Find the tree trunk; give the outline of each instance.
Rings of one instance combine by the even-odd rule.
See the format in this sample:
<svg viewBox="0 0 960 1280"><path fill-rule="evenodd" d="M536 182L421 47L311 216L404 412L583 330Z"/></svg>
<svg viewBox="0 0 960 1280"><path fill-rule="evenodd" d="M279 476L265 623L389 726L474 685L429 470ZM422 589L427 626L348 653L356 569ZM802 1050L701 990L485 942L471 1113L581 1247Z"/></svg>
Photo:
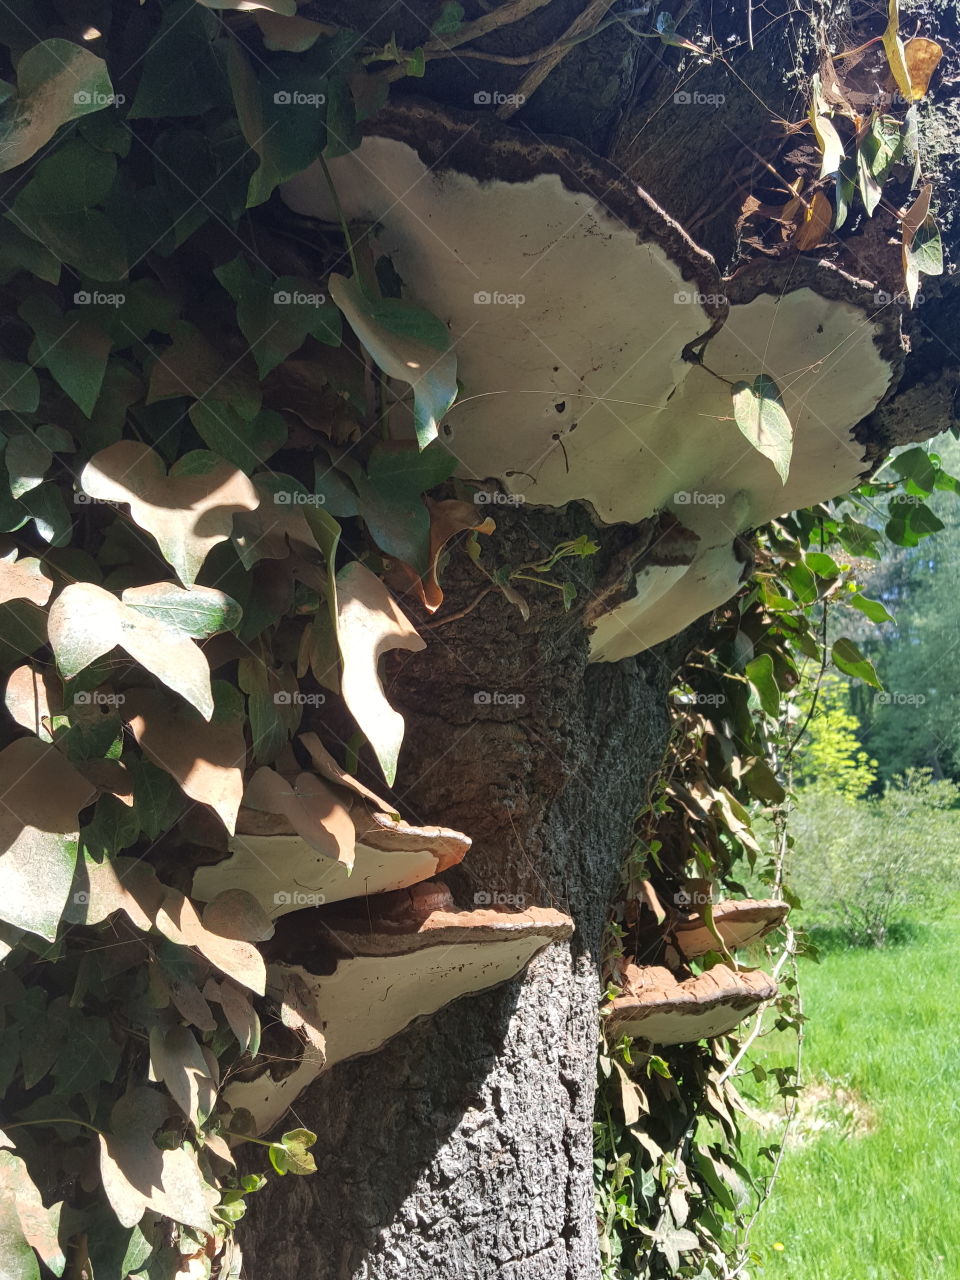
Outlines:
<svg viewBox="0 0 960 1280"><path fill-rule="evenodd" d="M529 622L498 592L491 592L464 619L430 632L428 648L397 671L390 694L408 722L396 796L408 817L459 826L475 839L463 867L446 877L461 905L515 898L527 905L554 905L570 913L578 926L570 945L553 945L533 962L524 976L490 993L459 1001L367 1058L343 1063L321 1078L294 1107L294 1120L318 1132L316 1176L271 1183L258 1197L241 1237L252 1278L267 1280L294 1275L320 1280L360 1277L589 1277L599 1274L592 1187L592 1128L601 942L609 903L630 844L632 827L663 752L672 652L653 652L616 664L587 666L586 634L577 608L566 614L556 588L529 586ZM584 511L498 513L493 560L514 564L540 559L561 539L597 531ZM625 537L623 527L601 533L602 550L571 571L581 601L597 587ZM465 557L447 574L445 613L469 603L484 581Z"/></svg>
<svg viewBox="0 0 960 1280"><path fill-rule="evenodd" d="M463 866L446 877L462 906L513 894L529 905L559 906L577 922L572 942L546 949L520 978L492 992L459 1001L366 1058L343 1063L318 1080L294 1107L292 1121L318 1132L316 1176L273 1180L255 1200L239 1234L251 1280L489 1280L594 1280L600 1269L594 1216L592 1130L601 944L608 908L630 845L633 823L650 792L665 744L669 674L692 641L689 636L617 664L589 666L580 606L637 532L621 526L598 531L585 510L496 509L498 531L483 554L497 565L542 560L559 540L587 532L601 542L601 552L569 570L581 594L568 614L555 588L529 585L530 621L493 590L461 620L422 632L429 647L393 668L389 693L408 723L395 794L407 819L458 827L475 840ZM725 111L673 109L670 99L682 53L630 37L619 25L571 51L513 122L519 129L569 133L625 168L724 263L733 260L740 198L751 190L750 158L766 152L775 115L800 118L815 47L813 24L785 5L752 5L756 49L741 49L735 78L716 65L701 69L697 89L726 95ZM933 282L904 379L902 407L894 397L874 415L863 438L875 453L885 444L926 433L917 426L914 395L922 388L932 434L955 423L956 357L931 336L937 317L956 318L956 289L939 298ZM413 91L468 107L478 83L513 92L528 69L452 60L434 64ZM483 45L496 52L536 49L557 39L583 8L582 0L555 0ZM439 4L392 5L370 4L371 37L416 46ZM686 5L683 35L709 30L720 46L747 35L747 5ZM485 583L464 556L447 571L445 613L467 607ZM309 16L349 21L351 5L324 0L301 8ZM929 4L930 27L957 20ZM954 181L940 150L941 180L949 192Z"/></svg>

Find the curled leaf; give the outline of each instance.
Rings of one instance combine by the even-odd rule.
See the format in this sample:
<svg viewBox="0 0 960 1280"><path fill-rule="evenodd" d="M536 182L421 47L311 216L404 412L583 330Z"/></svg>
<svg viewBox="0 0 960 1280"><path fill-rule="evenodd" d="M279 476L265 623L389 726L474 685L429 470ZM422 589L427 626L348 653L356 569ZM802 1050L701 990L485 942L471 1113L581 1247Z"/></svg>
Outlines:
<svg viewBox="0 0 960 1280"><path fill-rule="evenodd" d="M349 710L371 745L389 785L393 785L404 729L403 718L386 700L377 670L379 657L390 649L402 649L411 652L421 651L426 646L381 581L358 561L344 567L337 575L338 607L338 636L343 664L341 689Z"/></svg>

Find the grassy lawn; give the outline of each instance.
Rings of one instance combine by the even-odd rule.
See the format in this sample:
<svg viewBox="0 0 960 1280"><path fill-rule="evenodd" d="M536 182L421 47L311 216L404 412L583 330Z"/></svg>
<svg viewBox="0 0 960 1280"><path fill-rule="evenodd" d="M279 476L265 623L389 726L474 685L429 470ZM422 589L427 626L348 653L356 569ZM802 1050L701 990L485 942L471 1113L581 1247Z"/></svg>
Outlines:
<svg viewBox="0 0 960 1280"><path fill-rule="evenodd" d="M819 965L804 961L801 979L806 1014L805 1079L811 1092L799 1143L788 1148L774 1193L757 1226L754 1242L765 1262L764 1280L955 1280L960 1276L960 1019L958 1013L956 956L960 939L960 915L931 926L918 941L880 951L846 950L825 955ZM765 1065L782 1065L789 1050L784 1036L767 1037L761 1059ZM776 1140L775 1132L764 1135L757 1145Z"/></svg>

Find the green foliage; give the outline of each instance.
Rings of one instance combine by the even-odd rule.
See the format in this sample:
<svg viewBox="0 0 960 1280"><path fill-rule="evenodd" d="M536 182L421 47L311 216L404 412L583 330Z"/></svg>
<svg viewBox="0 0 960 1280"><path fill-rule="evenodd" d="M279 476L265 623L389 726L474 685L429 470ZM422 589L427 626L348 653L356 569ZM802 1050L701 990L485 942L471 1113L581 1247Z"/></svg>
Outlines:
<svg viewBox="0 0 960 1280"><path fill-rule="evenodd" d="M807 735L797 756L796 774L798 782L818 785L821 791L832 791L849 800L856 800L864 796L875 783L877 763L864 750L859 736L860 722L848 709L845 688L837 677L826 677L820 685L814 705L812 690L800 704L801 710L810 717L807 723Z"/></svg>
<svg viewBox="0 0 960 1280"><path fill-rule="evenodd" d="M960 880L960 813L955 812L960 788L946 780L934 781L927 771L911 770L890 782L879 797L866 798L854 787L842 788L823 783L800 788L793 827L792 879L812 919L841 927L851 943L883 946L894 924L941 915L950 904L953 888Z"/></svg>

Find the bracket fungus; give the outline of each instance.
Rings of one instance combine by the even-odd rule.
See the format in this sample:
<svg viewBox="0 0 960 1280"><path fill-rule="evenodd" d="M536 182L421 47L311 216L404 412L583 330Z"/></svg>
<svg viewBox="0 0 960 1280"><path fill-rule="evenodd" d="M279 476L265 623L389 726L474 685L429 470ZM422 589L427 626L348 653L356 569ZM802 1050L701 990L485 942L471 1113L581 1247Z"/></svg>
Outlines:
<svg viewBox="0 0 960 1280"><path fill-rule="evenodd" d="M532 908L522 911L456 909L445 885L430 883L395 893L379 895L320 914L319 925L311 918L311 956L307 964L275 963L268 968L268 992L282 1005L296 1001L297 1016L323 1034L323 1053L307 1047L293 1071L285 1061L276 1075L266 1062L255 1077L231 1083L224 1096L229 1105L250 1111L260 1133L270 1128L317 1075L347 1058L375 1051L420 1016L430 1015L459 997L487 989L514 977L546 945L572 936L573 921L554 909ZM295 954L304 952L299 932Z"/></svg>
<svg viewBox="0 0 960 1280"><path fill-rule="evenodd" d="M191 894L205 902L227 889L243 889L252 895L272 919L312 906L404 888L429 879L461 861L472 841L460 832L437 826L417 827L400 820L393 806L339 768L314 733L301 735L317 773L298 772L291 779L271 769L261 768L248 781L234 834L229 840L227 858L196 869Z"/></svg>
<svg viewBox="0 0 960 1280"><path fill-rule="evenodd" d="M719 936L727 950L732 952L760 939L783 923L789 911L788 903L775 900L729 900L714 905L712 911L713 931L707 924L702 912L698 910L685 915L673 928L672 937L684 957L692 959L718 949L715 933Z"/></svg>
<svg viewBox="0 0 960 1280"><path fill-rule="evenodd" d="M557 507L578 499L590 503L600 521L637 523L672 511L696 541L687 559L639 571L632 593L592 619L594 660L615 661L658 643L731 597L745 570L737 551L737 535L774 517L847 491L868 467L853 431L887 393L902 358L896 320L876 307L872 287L812 258L754 265L725 280L710 257L625 174L572 141L540 138L407 99L376 114L359 149L328 162L347 218L368 225L374 256L387 255L404 283L407 297L440 317L449 332L464 392L449 412L432 381L445 355L409 363L402 380L412 384L420 439L428 405L458 460L460 477L496 481L520 501ZM730 390L771 378L787 415L787 455L778 452L761 415L750 440L738 425ZM297 213L327 220L335 214L328 185L318 164L287 183L282 196ZM332 289L351 284L333 276Z"/></svg>
<svg viewBox="0 0 960 1280"><path fill-rule="evenodd" d="M729 1033L744 1019L778 994L775 980L759 970L733 970L722 964L682 980L662 966L639 966L629 963L625 968L621 995L613 1000L607 1024L613 1036L625 1035L644 1039L656 1045L682 1044Z"/></svg>

